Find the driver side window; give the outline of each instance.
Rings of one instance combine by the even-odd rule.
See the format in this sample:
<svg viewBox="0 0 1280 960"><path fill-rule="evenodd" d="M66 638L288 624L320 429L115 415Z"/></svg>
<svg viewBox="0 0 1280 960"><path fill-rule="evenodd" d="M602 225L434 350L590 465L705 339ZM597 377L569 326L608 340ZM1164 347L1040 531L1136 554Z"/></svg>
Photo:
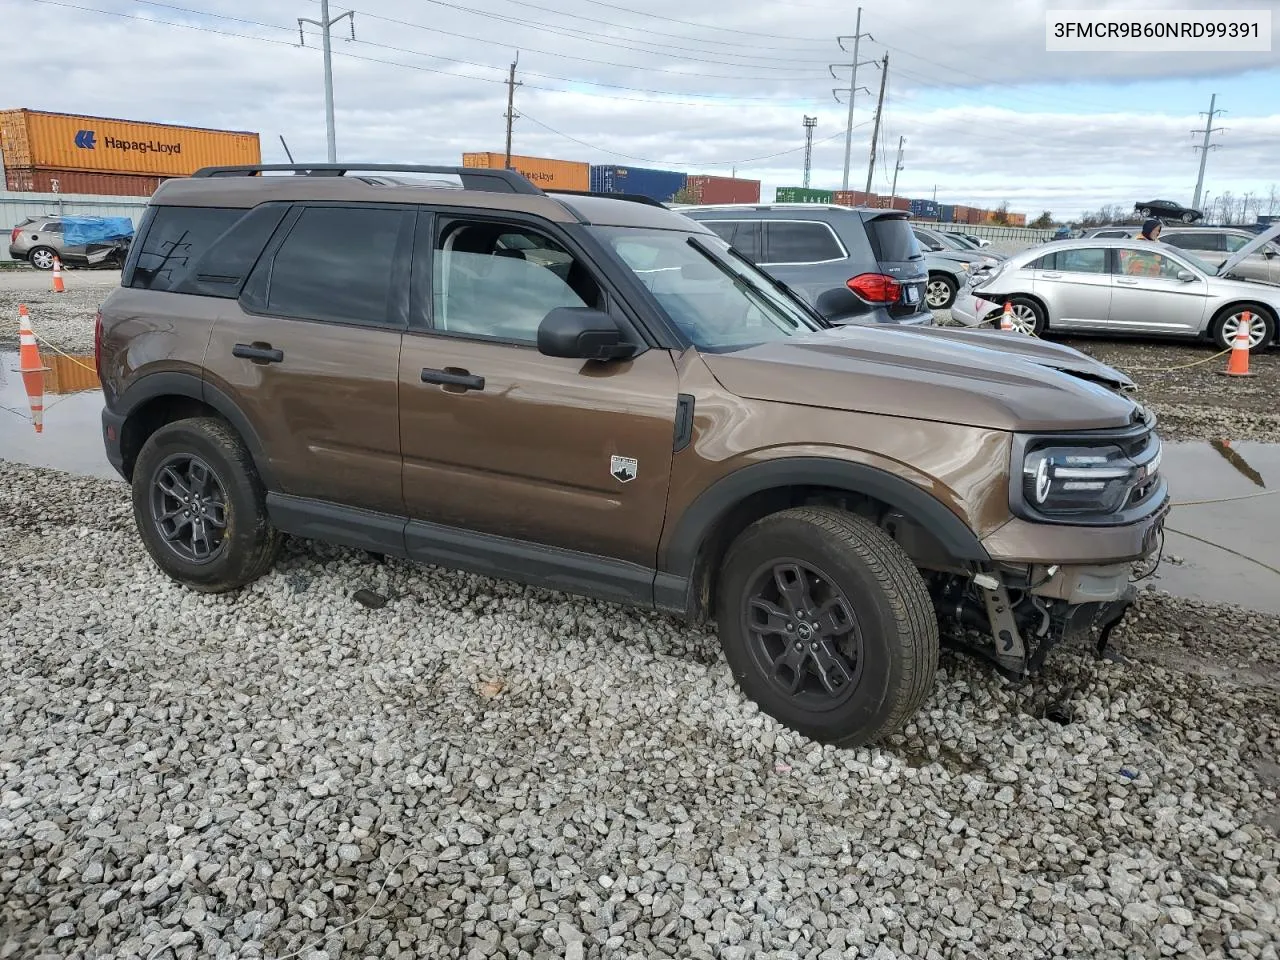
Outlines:
<svg viewBox="0 0 1280 960"><path fill-rule="evenodd" d="M439 332L519 343L536 344L538 327L548 312L559 307L603 308L602 292L585 267L555 239L524 225L474 220L444 220L439 227L433 253L433 326Z"/></svg>

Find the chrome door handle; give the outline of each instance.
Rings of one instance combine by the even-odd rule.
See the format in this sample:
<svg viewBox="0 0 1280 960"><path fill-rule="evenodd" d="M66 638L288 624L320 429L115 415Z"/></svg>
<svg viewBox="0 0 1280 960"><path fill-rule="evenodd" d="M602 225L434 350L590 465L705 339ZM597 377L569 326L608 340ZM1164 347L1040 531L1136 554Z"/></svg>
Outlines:
<svg viewBox="0 0 1280 960"><path fill-rule="evenodd" d="M1139 281L1131 279L1117 279L1116 282L1117 284L1130 286L1137 286L1139 283Z"/></svg>

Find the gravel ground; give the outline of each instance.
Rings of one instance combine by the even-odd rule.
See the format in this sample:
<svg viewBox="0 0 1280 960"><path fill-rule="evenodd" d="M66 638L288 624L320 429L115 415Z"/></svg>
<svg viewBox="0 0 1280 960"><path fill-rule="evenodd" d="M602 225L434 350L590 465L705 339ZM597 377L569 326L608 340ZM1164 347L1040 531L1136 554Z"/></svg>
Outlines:
<svg viewBox="0 0 1280 960"><path fill-rule="evenodd" d="M90 353L93 349L93 329L94 315L111 288L119 285L119 270L64 270L65 294L56 294L51 291L51 274L28 269L0 270L0 337L0 348L17 346L18 338L18 308L21 303L27 305L33 332L66 351L74 353Z"/></svg>
<svg viewBox="0 0 1280 960"><path fill-rule="evenodd" d="M808 743L759 713L736 692L712 634L656 615L294 541L272 574L234 597L189 593L156 575L136 537L124 486L0 462L0 958L59 958L329 957L509 958L971 958L1051 956L1274 958L1280 941L1280 620L1147 594L1114 639L1131 663L1100 662L1079 648L1056 651L1041 682L1011 688L980 664L946 653L931 700L906 732L878 748L843 751ZM362 587L389 599L370 609L351 598Z"/></svg>

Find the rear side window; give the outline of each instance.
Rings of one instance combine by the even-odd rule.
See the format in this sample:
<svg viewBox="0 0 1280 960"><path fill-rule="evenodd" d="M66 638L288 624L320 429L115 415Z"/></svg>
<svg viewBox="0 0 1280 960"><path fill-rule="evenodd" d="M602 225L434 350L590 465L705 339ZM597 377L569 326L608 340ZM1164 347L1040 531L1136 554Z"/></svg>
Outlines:
<svg viewBox="0 0 1280 960"><path fill-rule="evenodd" d="M1057 251L1056 269L1066 272L1103 274L1108 272L1106 248L1087 248Z"/></svg>
<svg viewBox="0 0 1280 960"><path fill-rule="evenodd" d="M765 222L765 262L777 264L784 263L811 263L843 259L845 254L829 226L823 223L816 222L780 221Z"/></svg>
<svg viewBox="0 0 1280 960"><path fill-rule="evenodd" d="M244 283L269 240L287 211L287 205L263 205L250 211L243 211L240 219L212 243L203 256L196 260L192 268L183 279L171 288L176 292L234 299L238 297Z"/></svg>
<svg viewBox="0 0 1280 960"><path fill-rule="evenodd" d="M921 256L920 247L907 220L899 217L880 217L868 221L865 225L875 259L881 262L900 262L910 260Z"/></svg>
<svg viewBox="0 0 1280 960"><path fill-rule="evenodd" d="M761 237L761 221L721 221L709 220L702 223L731 245L740 253L753 262L761 262L763 255Z"/></svg>
<svg viewBox="0 0 1280 960"><path fill-rule="evenodd" d="M1028 269L1037 270L1052 270L1056 269L1055 265L1057 254L1053 252L1040 257L1028 265Z"/></svg>
<svg viewBox="0 0 1280 960"><path fill-rule="evenodd" d="M387 324L392 274L400 232L411 215L398 211L377 208L306 207L277 252L271 267L265 312L278 316L369 325Z"/></svg>
<svg viewBox="0 0 1280 960"><path fill-rule="evenodd" d="M241 209L185 207L161 207L156 209L146 233L129 282L131 287L162 291L171 290L186 277L190 267L207 251L214 241L246 213Z"/></svg>
<svg viewBox="0 0 1280 960"><path fill-rule="evenodd" d="M62 223L57 221L49 221L44 224L42 228L42 232L50 234L55 234L60 235L64 233Z"/></svg>
<svg viewBox="0 0 1280 960"><path fill-rule="evenodd" d="M1224 235L1217 233L1203 232L1191 232L1187 233L1180 233L1161 238L1164 242L1182 249L1219 252L1225 250Z"/></svg>

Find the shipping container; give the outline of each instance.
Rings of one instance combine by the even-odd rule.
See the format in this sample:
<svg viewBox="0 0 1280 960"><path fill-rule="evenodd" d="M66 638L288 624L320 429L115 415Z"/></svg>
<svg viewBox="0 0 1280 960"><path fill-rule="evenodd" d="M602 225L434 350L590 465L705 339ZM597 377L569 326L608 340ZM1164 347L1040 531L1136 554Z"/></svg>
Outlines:
<svg viewBox="0 0 1280 960"><path fill-rule="evenodd" d="M833 202L839 205L854 207L864 207L870 205L869 202L875 195L862 191L853 190L849 191L842 190L833 192Z"/></svg>
<svg viewBox="0 0 1280 960"><path fill-rule="evenodd" d="M909 208L911 213L916 216L932 218L936 218L939 211L939 206L935 201L928 199L911 199L909 202Z"/></svg>
<svg viewBox="0 0 1280 960"><path fill-rule="evenodd" d="M889 205L892 209L904 211L909 211L910 207L908 198L902 197L892 197Z"/></svg>
<svg viewBox="0 0 1280 960"><path fill-rule="evenodd" d="M775 195L775 203L798 203L831 204L833 200L833 191L799 187L777 187Z"/></svg>
<svg viewBox="0 0 1280 960"><path fill-rule="evenodd" d="M590 167L588 163L556 159L518 155L512 154L511 159L512 168L537 186L545 190L563 190L585 192L590 191ZM505 168L505 153L483 152L463 153L463 167L501 169Z"/></svg>
<svg viewBox="0 0 1280 960"><path fill-rule="evenodd" d="M1027 223L1027 215L1023 213L1010 213L1009 215L1010 225L1018 227L1025 227Z"/></svg>
<svg viewBox="0 0 1280 960"><path fill-rule="evenodd" d="M22 192L149 197L165 178L149 175L52 170L41 168L13 168L5 166L6 188L11 191Z"/></svg>
<svg viewBox="0 0 1280 960"><path fill-rule="evenodd" d="M975 225L982 224L986 218L987 211L979 208L967 208L967 217L966 222L971 225Z"/></svg>
<svg viewBox="0 0 1280 960"><path fill-rule="evenodd" d="M939 204L938 217L941 222L950 223L955 221L956 211L956 206L953 204Z"/></svg>
<svg viewBox="0 0 1280 960"><path fill-rule="evenodd" d="M954 214L953 221L958 224L967 224L970 207L963 205L955 205L953 209Z"/></svg>
<svg viewBox="0 0 1280 960"><path fill-rule="evenodd" d="M205 166L258 164L262 160L258 133L218 130L119 119L14 109L0 112L0 151L6 168L145 174L155 176L186 176Z"/></svg>
<svg viewBox="0 0 1280 960"><path fill-rule="evenodd" d="M696 204L754 204L760 202L761 192L761 183L757 180L707 175L691 175L687 177L686 187Z"/></svg>
<svg viewBox="0 0 1280 960"><path fill-rule="evenodd" d="M590 170L590 188L592 192L626 194L642 196L664 203L672 202L675 195L686 188L687 175L683 172L612 165L591 165Z"/></svg>

